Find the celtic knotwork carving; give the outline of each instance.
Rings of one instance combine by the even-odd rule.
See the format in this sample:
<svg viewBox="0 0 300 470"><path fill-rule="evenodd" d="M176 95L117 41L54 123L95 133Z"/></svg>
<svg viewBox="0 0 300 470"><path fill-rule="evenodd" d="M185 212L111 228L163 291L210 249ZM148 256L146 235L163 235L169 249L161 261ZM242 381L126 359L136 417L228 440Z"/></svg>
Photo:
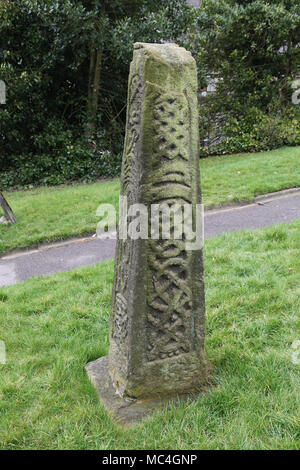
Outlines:
<svg viewBox="0 0 300 470"><path fill-rule="evenodd" d="M187 282L188 274L188 269L184 245L182 241L174 240L156 241L152 240L150 243L151 253L149 260L149 266L151 273L148 302L149 309L147 318L149 331L148 360L162 359L178 355L189 352L192 346L190 342L191 304L191 292Z"/></svg>
<svg viewBox="0 0 300 470"><path fill-rule="evenodd" d="M174 160L189 160L189 135L188 128L189 124L187 103L186 98L183 94L161 93L156 96L154 101L153 120L153 127L154 139L156 140L155 153L158 162L161 163L161 159Z"/></svg>
<svg viewBox="0 0 300 470"><path fill-rule="evenodd" d="M148 284L147 303L148 307L147 316L148 348L147 352L148 362L172 357L187 353L194 347L192 337L192 293L190 287L189 254L186 250L184 238L180 240L174 239L174 219L170 240L152 240L148 242ZM176 204L182 205L191 201L191 177L189 164L190 152L189 117L190 113L188 102L184 94L165 92L158 87L152 87L154 91L152 131L154 142L153 147L154 156L152 166L150 193L152 201L159 204L166 203L170 207Z"/></svg>

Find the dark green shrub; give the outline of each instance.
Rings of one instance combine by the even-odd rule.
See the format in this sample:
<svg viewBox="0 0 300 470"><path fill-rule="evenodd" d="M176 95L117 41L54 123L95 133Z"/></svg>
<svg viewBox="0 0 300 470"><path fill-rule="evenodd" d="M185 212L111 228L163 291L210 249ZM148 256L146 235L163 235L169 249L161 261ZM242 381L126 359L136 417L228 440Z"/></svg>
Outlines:
<svg viewBox="0 0 300 470"><path fill-rule="evenodd" d="M114 155L107 151L99 151L87 150L86 146L82 147L78 144L67 146L65 153L60 153L53 157L53 155L34 155L30 154L13 157L12 162L15 168L0 173L0 186L4 189L11 187L19 188L18 187L38 185L56 185L79 180L84 182L93 181L103 177L114 177L120 173L121 159L121 155Z"/></svg>
<svg viewBox="0 0 300 470"><path fill-rule="evenodd" d="M217 145L206 146L202 145L200 151L201 158L211 155L215 155L248 152L256 152L270 150L283 146L293 146L300 145L300 110L295 109L286 109L284 115L267 115L258 109L250 111L248 116L240 119L234 118L229 118L224 125L222 132L224 138L219 140Z"/></svg>
<svg viewBox="0 0 300 470"><path fill-rule="evenodd" d="M105 176L113 176L120 171L120 155L122 151L126 108L128 72L132 55L133 43L137 41L159 42L165 38L172 38L176 42L188 27L191 9L186 6L185 0L171 0L164 2L157 0L12 0L0 0L0 79L7 84L7 98L5 106L0 106L0 183L1 187L38 184L56 184L77 179L89 180ZM99 86L97 107L93 123L89 115L90 92ZM99 67L100 72L97 83L90 81L96 76L91 71L91 58L101 50ZM96 124L91 131L90 123Z"/></svg>

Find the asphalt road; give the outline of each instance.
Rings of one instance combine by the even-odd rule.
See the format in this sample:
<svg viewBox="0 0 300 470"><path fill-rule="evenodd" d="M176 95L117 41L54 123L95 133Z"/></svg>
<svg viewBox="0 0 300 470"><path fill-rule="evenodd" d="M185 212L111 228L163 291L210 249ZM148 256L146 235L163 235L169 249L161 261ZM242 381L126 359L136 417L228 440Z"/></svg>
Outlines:
<svg viewBox="0 0 300 470"><path fill-rule="evenodd" d="M93 265L114 257L116 243L114 239L106 239L88 238L40 248L40 249L7 255L0 258L0 287L12 285L34 277L50 275L59 272L69 271L77 267ZM259 198L260 202L239 207L205 212L205 239L210 238L225 232L239 231L245 229L256 229L281 223L286 223L300 217L300 192L263 200Z"/></svg>

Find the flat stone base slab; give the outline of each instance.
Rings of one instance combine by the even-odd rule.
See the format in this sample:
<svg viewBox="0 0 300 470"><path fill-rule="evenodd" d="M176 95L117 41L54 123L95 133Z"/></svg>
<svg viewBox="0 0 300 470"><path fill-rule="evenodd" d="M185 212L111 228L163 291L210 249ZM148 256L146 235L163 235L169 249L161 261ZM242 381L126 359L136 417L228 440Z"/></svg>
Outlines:
<svg viewBox="0 0 300 470"><path fill-rule="evenodd" d="M131 425L141 421L155 411L164 407L169 404L180 404L182 401L190 398L195 399L199 396L199 392L195 392L183 395L178 395L170 397L159 397L155 399L135 400L126 400L117 395L110 376L108 366L108 356L105 356L87 364L86 368L89 378L96 390L101 403L103 403L108 412L112 414L119 423L125 425Z"/></svg>

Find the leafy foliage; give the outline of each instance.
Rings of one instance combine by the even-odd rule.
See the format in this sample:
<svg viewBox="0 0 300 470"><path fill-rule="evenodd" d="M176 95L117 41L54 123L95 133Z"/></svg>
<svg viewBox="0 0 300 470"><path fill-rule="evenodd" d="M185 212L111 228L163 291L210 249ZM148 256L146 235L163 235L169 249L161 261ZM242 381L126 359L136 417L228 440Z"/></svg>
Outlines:
<svg viewBox="0 0 300 470"><path fill-rule="evenodd" d="M35 184L58 184L67 180L94 179L104 175L113 176L119 172L123 142L129 64L132 56L133 43L137 41L153 42L174 41L191 50L198 63L200 87L206 87L208 77L217 79L216 92L207 97L200 105L202 146L201 155L270 149L283 145L298 145L300 140L299 128L300 112L291 102L291 81L299 68L300 40L300 6L297 0L254 1L204 0L200 9L189 8L185 0L79 0L1 0L0 5L0 80L5 80L7 87L7 104L0 107L0 152L1 184L8 186ZM89 131L89 98L92 51L101 52L96 79L99 85L97 92L95 124ZM211 145L206 146L208 135Z"/></svg>
<svg viewBox="0 0 300 470"><path fill-rule="evenodd" d="M119 171L120 165L125 115L128 73L134 41L160 42L166 38L177 40L189 23L188 19L191 9L186 6L184 0L172 0L161 8L161 2L154 0L77 1L73 0L3 0L0 5L0 80L5 80L7 87L7 105L0 108L0 169L5 172L8 184L27 184L31 183L54 184L84 177L93 178L105 175L111 176ZM91 48L103 50L97 119L97 131L91 136L86 136L89 62ZM22 179L15 181L15 169L22 167Z"/></svg>
<svg viewBox="0 0 300 470"><path fill-rule="evenodd" d="M300 117L295 106L293 110L291 96L292 92L291 83L299 70L300 58L300 6L298 0L277 0L270 2L265 0L259 1L207 0L197 14L196 22L198 33L194 38L194 42L197 46L197 60L202 67L200 72L203 85L207 76L216 79L216 92L206 100L202 113L203 134L211 132L216 122L221 121L219 133L223 133L229 138L222 142L222 148L227 152L247 150L269 149L285 144L297 144L300 138L298 121Z"/></svg>

